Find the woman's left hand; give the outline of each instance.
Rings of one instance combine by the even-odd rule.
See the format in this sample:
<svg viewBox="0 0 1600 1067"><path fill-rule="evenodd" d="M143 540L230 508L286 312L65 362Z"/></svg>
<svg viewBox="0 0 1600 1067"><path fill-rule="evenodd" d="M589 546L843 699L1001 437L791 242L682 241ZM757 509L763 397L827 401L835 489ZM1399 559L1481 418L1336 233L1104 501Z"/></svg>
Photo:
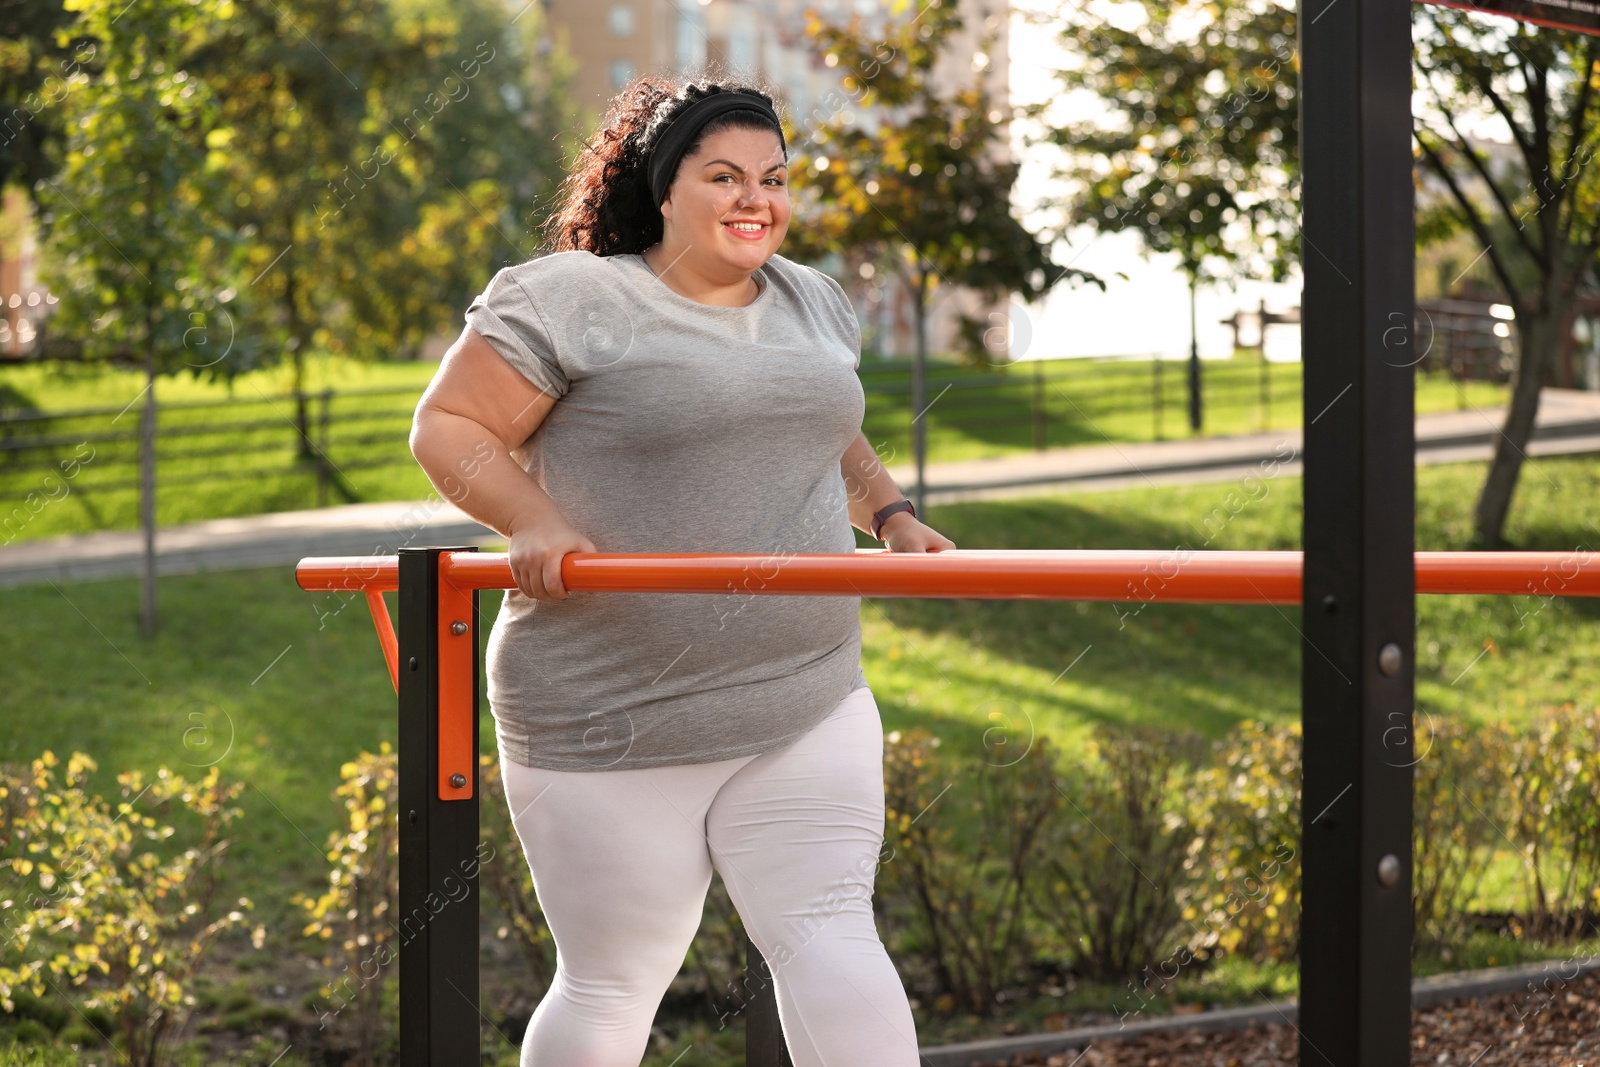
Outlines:
<svg viewBox="0 0 1600 1067"><path fill-rule="evenodd" d="M902 511L890 516L880 529L887 550L893 552L933 552L957 548L956 544L932 528L923 523L908 511Z"/></svg>

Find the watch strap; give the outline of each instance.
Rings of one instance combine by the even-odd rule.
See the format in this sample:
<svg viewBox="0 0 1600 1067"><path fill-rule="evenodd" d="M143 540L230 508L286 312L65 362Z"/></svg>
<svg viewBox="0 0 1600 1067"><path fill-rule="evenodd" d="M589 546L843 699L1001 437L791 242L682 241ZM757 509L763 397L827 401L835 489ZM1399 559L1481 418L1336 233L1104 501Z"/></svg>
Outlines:
<svg viewBox="0 0 1600 1067"><path fill-rule="evenodd" d="M915 509L910 499L902 499L880 509L874 514L871 523L870 531L873 538L882 541L881 529L887 518L901 511L910 511L915 517Z"/></svg>

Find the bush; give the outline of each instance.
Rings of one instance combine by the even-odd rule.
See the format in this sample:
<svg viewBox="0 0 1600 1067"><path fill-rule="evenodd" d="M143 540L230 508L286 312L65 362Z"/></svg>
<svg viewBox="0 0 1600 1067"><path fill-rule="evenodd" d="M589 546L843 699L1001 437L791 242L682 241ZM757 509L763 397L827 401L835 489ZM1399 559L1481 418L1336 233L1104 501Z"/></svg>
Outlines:
<svg viewBox="0 0 1600 1067"><path fill-rule="evenodd" d="M1484 875L1502 838L1496 828L1505 824L1506 768L1513 745L1513 734L1502 724L1479 725L1429 718L1421 736L1414 772L1413 856L1413 954L1437 949L1463 931L1461 918Z"/></svg>
<svg viewBox="0 0 1600 1067"><path fill-rule="evenodd" d="M1523 845L1529 909L1529 935L1538 940L1575 939L1590 925L1600 892L1600 709L1581 711L1567 705L1541 713L1533 730L1518 735L1511 743L1511 773L1519 788L1512 792L1510 821Z"/></svg>
<svg viewBox="0 0 1600 1067"><path fill-rule="evenodd" d="M480 781L483 793L480 811L480 853L502 861L484 862L479 868L482 888L489 901L506 920L494 931L498 939L513 938L528 968L536 998L541 998L553 980L555 967L553 940L536 897L531 871L516 835L498 761L493 756L480 756Z"/></svg>
<svg viewBox="0 0 1600 1067"><path fill-rule="evenodd" d="M1208 832L1192 817L1183 788L1191 773L1189 765L1199 751L1194 741L1150 729L1100 730L1089 748L1090 759L1077 765L1070 780L1059 787L1066 802L1044 837L1048 877L1036 884L1036 911L1074 951L1078 973L1102 981L1123 981L1170 955L1198 864L1204 857Z"/></svg>
<svg viewBox="0 0 1600 1067"><path fill-rule="evenodd" d="M908 927L901 950L918 962L932 984L937 1006L986 1014L994 1009L1004 988L1024 979L1032 957L1032 945L1026 923L1027 899L1040 872L1039 835L1062 800L1054 784L1055 752L1046 740L1038 737L1025 757L1003 766L978 760L960 761L937 753L938 739L922 729L888 734L885 740L886 844L894 850L881 869L880 888L887 914L902 916Z"/></svg>
<svg viewBox="0 0 1600 1067"><path fill-rule="evenodd" d="M5 865L22 886L21 900L6 900L7 935L0 964L0 1002L9 1013L17 1008L13 993L24 988L41 998L49 987L82 987L92 992L77 1008L88 1015L105 1012L118 1036L117 1049L133 1067L155 1067L162 1062L164 1041L195 1001L188 986L204 954L219 933L243 922L251 902L240 897L235 908L222 913L216 902L219 869L229 843L221 833L241 812L230 804L243 785L220 785L218 767L192 783L161 767L148 786L139 771L117 775L125 801L115 813L102 798L85 792L84 781L97 764L85 754L73 752L58 782L59 760L47 750L23 777L13 775L0 782L6 800ZM168 859L159 854L162 844L174 839L190 844ZM159 820L175 808L187 817L185 830ZM258 926L252 939L259 948L265 932Z"/></svg>
<svg viewBox="0 0 1600 1067"><path fill-rule="evenodd" d="M1225 952L1264 962L1293 960L1297 955L1300 891L1298 852L1301 829L1301 729L1298 723L1279 726L1248 720L1214 744L1211 766L1195 777L1193 807L1210 835L1200 865L1204 888L1183 914L1191 925L1193 950L1209 954Z"/></svg>
<svg viewBox="0 0 1600 1067"><path fill-rule="evenodd" d="M0 1067L78 1067L80 1060L72 1048L59 1046L9 1043L0 1047Z"/></svg>
<svg viewBox="0 0 1600 1067"><path fill-rule="evenodd" d="M386 1057L384 1045L393 1043L393 1027L385 1025L386 991L398 952L394 918L398 905L398 761L389 744L383 743L378 754L365 752L341 767L342 782L334 794L344 800L346 826L330 835L326 857L332 864L326 890L314 899L298 893L293 900L310 915L303 932L330 945L322 960L324 967L340 966L340 975L324 987L323 996L338 1003L329 1011L318 1005L319 1030L354 1005L348 1024L355 1044L353 1063L366 1067Z"/></svg>

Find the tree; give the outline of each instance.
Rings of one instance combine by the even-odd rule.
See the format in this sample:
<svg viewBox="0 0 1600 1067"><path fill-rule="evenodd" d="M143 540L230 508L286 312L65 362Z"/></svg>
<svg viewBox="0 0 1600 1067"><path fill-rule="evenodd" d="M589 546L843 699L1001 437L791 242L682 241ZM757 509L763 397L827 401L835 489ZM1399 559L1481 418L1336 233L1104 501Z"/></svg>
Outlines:
<svg viewBox="0 0 1600 1067"><path fill-rule="evenodd" d="M376 0L243 0L232 23L217 29L195 60L215 94L224 120L236 135L228 145L227 180L233 194L215 205L252 238L249 257L257 305L245 331L269 340L272 352L286 355L292 366L298 455L306 463L324 463L311 442L305 366L317 327L331 315L335 295L329 278L334 262L329 229L319 217L325 190L363 158L363 125L369 111L369 96L382 97L408 65L423 63L425 49L396 39L387 9ZM235 362L228 372L247 369Z"/></svg>
<svg viewBox="0 0 1600 1067"><path fill-rule="evenodd" d="M397 32L411 38L434 26L438 35L426 64L413 64L367 120L376 161L388 158L373 188L343 180L319 198L319 219L338 209L347 224L332 228L340 310L317 340L321 347L363 358L415 358L424 342L461 315L461 308L480 290L493 265L524 260L533 254L538 213L564 175L562 150L577 148L575 107L568 97L574 62L549 41L540 4L527 7L509 23L505 6L496 0L469 3L428 0L396 22ZM387 285L371 285L373 276L385 278Z"/></svg>
<svg viewBox="0 0 1600 1067"><path fill-rule="evenodd" d="M74 18L59 0L15 0L0 8L0 83L0 189L15 180L32 194L37 183L56 172L50 149L65 136L56 105L67 89L67 80L94 56L94 43L67 30Z"/></svg>
<svg viewBox="0 0 1600 1067"><path fill-rule="evenodd" d="M1500 547L1505 523L1538 410L1543 382L1560 346L1578 286L1592 273L1600 252L1600 179L1591 163L1600 143L1595 99L1600 88L1600 39L1495 18L1475 17L1430 5L1418 5L1414 15L1419 98L1414 129L1419 163L1444 186L1446 207L1428 216L1435 233L1443 225L1463 228L1475 237L1516 319L1517 352L1508 410L1474 514L1475 538L1482 548ZM1468 128L1488 116L1498 117L1515 151L1509 166L1497 166Z"/></svg>
<svg viewBox="0 0 1600 1067"><path fill-rule="evenodd" d="M154 560L156 375L198 365L216 342L234 297L243 287L226 267L237 264L235 235L216 225L208 206L220 196L218 155L209 148L226 141L209 88L185 68L201 36L231 13L227 0L174 4L159 0L68 0L80 16L76 28L96 42L97 73L74 72L61 104L69 133L58 178L46 178L42 222L49 253L43 273L60 300L49 328L81 337L87 357L134 356L145 368L140 451L140 515L144 539L140 620L143 634L153 636L156 626L156 581ZM248 339L228 338L242 347Z"/></svg>
<svg viewBox="0 0 1600 1067"><path fill-rule="evenodd" d="M1173 4L1156 0L1137 0L1141 21L1129 27L1076 4L1063 4L1057 13L1029 17L1054 26L1073 65L1055 72L1064 91L1093 94L1103 113L1051 128L1033 143L1051 143L1070 153L1054 173L1075 191L1062 207L1066 225L1089 225L1099 233L1135 232L1147 253L1176 253L1191 288L1190 416L1192 428L1200 429L1198 348L1193 323L1195 290L1200 282L1233 276L1287 278L1294 262L1298 229L1298 112L1295 8L1267 0L1211 0ZM1053 100L1026 109L1030 118L1046 122Z"/></svg>
<svg viewBox="0 0 1600 1067"><path fill-rule="evenodd" d="M857 16L845 28L824 23L811 13L807 33L829 65L844 68L843 86L863 109L879 109L881 121L871 130L854 124L854 113L842 109L790 141L808 144L791 166L807 180L799 189L796 213L806 224L791 230L797 255L843 252L887 261L913 301L917 336L912 385L913 443L917 471L914 505L924 515L923 498L926 316L929 298L940 285L970 287L993 303L1011 291L1032 302L1064 279L1104 284L1089 274L1053 263L1049 245L1014 216L1010 198L1020 165L1007 157L1004 114L994 107L979 75L975 84L941 98L929 75L964 22L954 6L930 0L915 19L888 26L883 35L865 33ZM982 326L963 314L963 334L972 350L981 353ZM992 33L982 51L992 48Z"/></svg>
<svg viewBox="0 0 1600 1067"><path fill-rule="evenodd" d="M227 156L230 194L217 205L233 227L253 234L250 265L260 313L246 327L286 354L292 366L300 456L325 465L310 439L306 387L307 359L314 351L340 352L368 359L412 355L481 287L484 264L519 252L527 230L520 219L559 177L560 160L553 136L563 109L563 57L534 55L543 32L537 5L516 18L492 0L242 0L239 17L210 40L198 60L234 136Z"/></svg>
<svg viewBox="0 0 1600 1067"><path fill-rule="evenodd" d="M37 189L58 171L61 142L66 134L59 105L72 75L94 60L95 44L67 30L74 18L60 0L15 0L0 6L0 197L13 182L20 187L38 208ZM8 232L0 235L0 261L9 249L20 247L18 234ZM41 337L34 354L45 352Z"/></svg>
<svg viewBox="0 0 1600 1067"><path fill-rule="evenodd" d="M1150 251L1177 251L1193 279L1207 262L1236 274L1283 278L1294 258L1298 226L1297 58L1293 7L1270 0L1214 0L1174 7L1138 0L1144 21L1130 30L1077 12L1070 4L1053 16L1068 50L1084 59L1061 76L1064 87L1090 90L1110 109L1108 117L1056 128L1046 139L1082 154L1063 174L1077 179L1080 191L1067 216L1105 232L1136 229ZM1419 95L1415 129L1419 167L1431 172L1446 192L1443 204L1423 205L1417 235L1423 242L1457 230L1473 234L1516 316L1519 349L1511 400L1475 512L1475 540L1484 547L1498 547L1537 412L1540 392L1579 284L1594 268L1600 247L1596 168L1587 166L1600 143L1595 114L1600 58L1595 38L1424 4L1413 6ZM1509 168L1492 163L1475 131L1486 117L1503 123L1517 158Z"/></svg>

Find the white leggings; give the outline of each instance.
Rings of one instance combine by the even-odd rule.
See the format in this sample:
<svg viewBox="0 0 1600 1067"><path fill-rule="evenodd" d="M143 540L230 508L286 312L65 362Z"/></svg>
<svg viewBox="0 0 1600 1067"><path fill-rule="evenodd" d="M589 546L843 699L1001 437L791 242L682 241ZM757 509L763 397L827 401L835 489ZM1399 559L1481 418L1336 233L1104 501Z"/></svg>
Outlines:
<svg viewBox="0 0 1600 1067"><path fill-rule="evenodd" d="M733 760L652 768L575 772L530 768L501 757L506 796L557 951L556 977L533 1015L523 1043L520 1067L637 1067L646 1051L654 1015L699 926L713 868L719 872L752 940L770 966L783 1032L795 1067L914 1067L919 1063L913 1019L903 986L877 934L870 900L885 829L881 721L872 691L854 689L822 722L786 747ZM760 971L735 976L741 1000L764 987L768 975Z"/></svg>

